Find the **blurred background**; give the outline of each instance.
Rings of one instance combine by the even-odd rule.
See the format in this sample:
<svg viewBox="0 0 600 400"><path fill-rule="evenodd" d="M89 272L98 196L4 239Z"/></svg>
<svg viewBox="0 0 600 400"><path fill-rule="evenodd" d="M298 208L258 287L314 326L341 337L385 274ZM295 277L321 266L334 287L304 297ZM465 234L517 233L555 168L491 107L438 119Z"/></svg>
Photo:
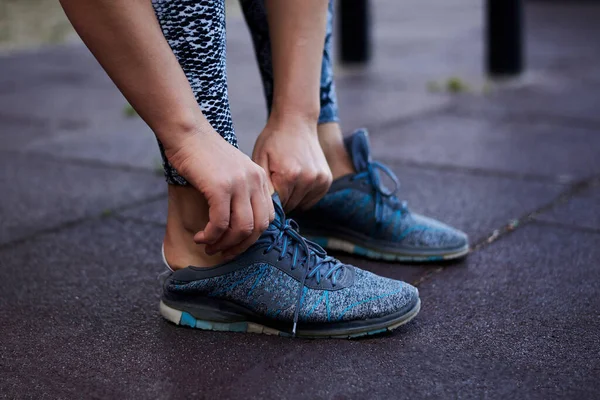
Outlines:
<svg viewBox="0 0 600 400"><path fill-rule="evenodd" d="M417 284L425 305L418 319L390 337L353 342L280 341L276 338L179 331L163 322L155 311L158 290L155 277L161 272L160 249L166 215L166 187L153 134L134 113L71 28L56 0L0 0L0 287L0 396L66 397L127 398L210 397L313 398L600 398L598 383L600 335L600 98L600 1L370 0L370 61L363 63L338 63L335 69L343 130L368 127L375 157L391 166L402 182L399 194L413 210L441 220L470 234L473 254L457 265L398 265L339 257L383 275ZM265 103L249 35L236 1L227 1L229 91L235 127L242 151L249 153L266 119ZM521 54L521 68L491 76L490 42L494 42L500 65ZM189 372L197 369L201 359L203 373L191 380ZM350 42L350 50L361 54L359 44ZM512 4L521 6L516 13L505 12ZM344 24L338 11L336 30ZM349 31L360 39L360 28Z"/></svg>

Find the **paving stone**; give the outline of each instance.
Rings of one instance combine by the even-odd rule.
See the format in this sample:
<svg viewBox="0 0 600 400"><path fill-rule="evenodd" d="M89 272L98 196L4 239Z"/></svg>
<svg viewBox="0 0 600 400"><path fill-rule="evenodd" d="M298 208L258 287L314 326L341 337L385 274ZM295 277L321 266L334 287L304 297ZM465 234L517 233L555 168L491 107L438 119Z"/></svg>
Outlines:
<svg viewBox="0 0 600 400"><path fill-rule="evenodd" d="M19 393L34 397L78 397L82 392L91 397L169 398L193 395L204 396L220 394L221 398L237 397L251 393L246 390L247 382L233 383L244 373L255 376L279 366L296 353L310 349L314 341L287 340L261 335L202 332L174 326L162 320L157 311L159 284L156 278L163 268L158 258L163 229L151 225L115 220L109 218L80 225L0 250L0 268L4 277L0 282L3 295L0 301L0 367L7 372L0 383L0 390L10 397ZM340 344L347 351L361 349L359 342L326 341L332 349ZM195 371L201 361L204 371L193 376L180 371ZM289 384L294 382L293 373L284 378Z"/></svg>
<svg viewBox="0 0 600 400"><path fill-rule="evenodd" d="M2 109L0 116L4 130L11 133L2 148L14 149L24 152L45 153L68 158L79 158L148 168L152 168L160 158L154 136L151 131L139 117L128 117L124 115L125 100L115 88L108 85L104 88L72 87L65 85L47 85L41 88L20 91L16 94L0 94L0 105Z"/></svg>
<svg viewBox="0 0 600 400"><path fill-rule="evenodd" d="M572 77L564 79L553 75L532 77L532 82L515 89L499 91L483 98L479 96L464 96L454 102L451 108L453 113L477 118L484 114L488 120L511 121L518 121L543 125L552 122L558 125L556 130L568 135L572 132L571 126L582 126L595 133L600 125L600 114L598 110L600 103L600 83L583 82L578 80L574 82ZM596 90L591 90L590 86Z"/></svg>
<svg viewBox="0 0 600 400"><path fill-rule="evenodd" d="M162 161L154 134L140 118L123 118L119 116L113 120L108 120L101 126L95 126L79 129L75 132L71 131L56 133L50 137L33 141L19 148L20 152L36 154L46 154L67 159L73 159L86 160L105 164L143 169L154 173L158 176L162 176Z"/></svg>
<svg viewBox="0 0 600 400"><path fill-rule="evenodd" d="M464 267L448 269L420 287L423 309L415 321L385 338L330 344L326 342L300 343L299 349L286 357L244 372L234 383L245 388L243 393L270 398L296 396L300 398L474 398L504 399L509 397L528 398L597 398L600 392L596 377L600 367L598 352L600 341L600 302L598 298L600 272L594 260L600 255L597 245L598 235L530 226L471 256ZM226 393L236 393L233 386Z"/></svg>
<svg viewBox="0 0 600 400"><path fill-rule="evenodd" d="M81 159L155 170L160 164L160 158L153 133L139 117L127 117L124 113L126 101L83 45L60 46L50 51L17 55L0 59L0 75L4 77L8 75L12 76L11 80L0 80L0 122L3 132L8 132L8 137L3 138L2 148L31 153L44 153L59 157Z"/></svg>
<svg viewBox="0 0 600 400"><path fill-rule="evenodd" d="M287 398L362 398L366 395L379 398L452 397L459 394L465 398L503 398L514 395L536 398L576 397L591 398L599 394L593 373L598 370L598 292L599 272L593 261L598 258L597 235L529 226L470 257L465 266L448 269L420 287L425 308L415 322L383 338L352 341L285 340L266 336L193 331L172 326L159 318L156 308L158 285L154 278L161 269L158 254L162 229L146 224L105 220L81 225L0 251L3 269L19 265L0 282L3 295L0 310L2 337L0 363L7 373L1 383L3 393L26 393L32 396L75 397L84 392L94 397L130 396L148 398L167 398L194 395L201 396ZM191 375L180 371L195 371L201 362L203 372Z"/></svg>
<svg viewBox="0 0 600 400"><path fill-rule="evenodd" d="M10 89L0 90L0 106L4 115L26 116L33 119L87 121L91 120L102 121L108 117L102 112L114 108L117 102L120 112L124 103L123 98L99 65L95 62L87 49L81 45L74 47L59 47L51 51L47 51L36 54L27 53L0 60L0 75L11 77L9 82L13 85ZM65 57L63 64L58 64L55 58L61 55ZM69 61L76 65L70 66Z"/></svg>
<svg viewBox="0 0 600 400"><path fill-rule="evenodd" d="M531 174L564 180L585 178L600 172L600 160L597 156L597 150L600 145L600 136L593 130L581 128L558 126L551 124L522 124L506 122L502 123L482 117L477 119L457 117L451 114L440 113L412 120L389 127L384 131L376 131L373 135L374 150L383 157L393 159L444 166L452 166L519 174ZM394 147L388 144L395 143Z"/></svg>
<svg viewBox="0 0 600 400"><path fill-rule="evenodd" d="M421 359L429 360L427 364L415 365L414 377L439 373L451 379L433 381L433 390L465 393L469 397L505 398L513 394L519 397L538 398L596 398L600 393L600 387L595 377L600 370L599 353L600 333L600 271L595 260L600 256L599 235L532 224L520 229L470 257L467 268L449 269L419 287L426 304L420 322L424 335L414 336L404 344L407 348L421 348ZM416 377L416 384L425 380ZM401 342L396 336L392 341Z"/></svg>
<svg viewBox="0 0 600 400"><path fill-rule="evenodd" d="M568 200L565 204L561 204L546 212L537 216L536 219L540 221L554 222L586 228L600 230L600 188L596 186Z"/></svg>
<svg viewBox="0 0 600 400"><path fill-rule="evenodd" d="M409 207L419 213L433 217L467 232L474 243L489 236L494 230L504 226L512 220L526 215L551 201L560 193L566 189L565 185L552 184L530 181L523 181L506 178L465 174L457 172L425 170L394 165L394 169L401 180L400 197L408 201Z"/></svg>
<svg viewBox="0 0 600 400"><path fill-rule="evenodd" d="M146 172L101 167L102 163L149 169L154 167L155 142L141 121L122 117L124 101L85 47L68 46L0 58L0 128L2 132L0 186L5 188L0 208L0 242L162 194L162 199L124 212L116 219L105 217L0 248L0 397L91 398L441 398L599 398L600 282L596 188L538 217L543 222L528 224L420 284L423 309L418 319L390 335L373 339L350 341L285 340L268 336L202 332L174 327L161 319L156 309L159 287L155 276L163 270L159 254L166 208L163 179ZM477 92L482 81L483 38L482 2L474 0L409 0L374 4L374 56L372 65L362 70L338 68L338 85L344 129L365 125L371 130L375 155L390 164L402 181L401 196L415 210L462 228L477 240L514 218L543 206L568 186L554 183L599 174L597 122L599 48L596 44L598 5L527 5L529 75L521 88L506 88L487 97L427 93L427 82L459 76ZM239 14L228 22L230 95L241 148L248 153L264 122L264 100L249 41ZM376 263L340 256L381 274L411 281L440 267ZM100 164L96 167L72 162L60 162L60 158L79 158Z"/></svg>
<svg viewBox="0 0 600 400"><path fill-rule="evenodd" d="M166 187L162 178L149 173L62 163L42 157L6 153L2 153L2 167L0 171L0 185L4 194L0 210L0 243L6 242L31 235L35 232L90 216L95 216L107 211L165 193Z"/></svg>
<svg viewBox="0 0 600 400"><path fill-rule="evenodd" d="M539 70L557 72L555 76L559 81L566 78L578 82L584 81L600 83L600 78L594 70L594 65L600 53L600 48L594 40L588 40L598 32L597 18L600 13L600 6L597 2L591 1L581 2L575 6L567 2L553 1L555 2L533 2L527 5L526 20L528 35L526 55L528 68Z"/></svg>
<svg viewBox="0 0 600 400"><path fill-rule="evenodd" d="M104 87L111 82L91 54L82 43L65 45L55 46L20 52L15 52L0 56L0 94L16 94L21 91L34 89L51 85L83 86L92 87Z"/></svg>

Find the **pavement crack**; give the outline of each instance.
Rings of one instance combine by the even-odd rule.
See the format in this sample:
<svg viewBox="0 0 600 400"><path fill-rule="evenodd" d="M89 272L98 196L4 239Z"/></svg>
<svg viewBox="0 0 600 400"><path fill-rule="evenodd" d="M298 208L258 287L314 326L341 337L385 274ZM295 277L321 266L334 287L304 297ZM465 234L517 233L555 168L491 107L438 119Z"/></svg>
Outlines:
<svg viewBox="0 0 600 400"><path fill-rule="evenodd" d="M4 152L21 156L29 156L34 155L38 158L45 159L54 162L90 168L96 168L109 169L127 172L133 172L157 175L157 172L151 168L147 167L142 167L126 164L110 163L94 159L59 156L47 153L35 151L30 151L10 150L0 149L0 152Z"/></svg>
<svg viewBox="0 0 600 400"><path fill-rule="evenodd" d="M548 203L531 212L520 217L511 220L504 226L494 231L489 235L476 243L472 247L471 252L477 251L488 246L499 239L523 226L536 220L536 217L558 206L566 203L578 194L597 184L600 179L600 177L596 177L594 178L585 180L575 183Z"/></svg>
<svg viewBox="0 0 600 400"><path fill-rule="evenodd" d="M549 221L545 220L535 219L533 223L546 226L578 231L580 232L596 234L600 234L600 229L590 227L575 225L553 221Z"/></svg>
<svg viewBox="0 0 600 400"><path fill-rule="evenodd" d="M569 128L575 128L583 130L597 130L600 126L600 121L596 119L575 117L564 115L556 115L544 113L528 113L525 115L511 115L509 120L519 125L538 125L542 122L549 125L557 126L561 126ZM466 111L463 109L455 108L451 110L453 114L459 117L469 119L477 119L478 117L472 115L472 112ZM506 118L506 116L498 116L497 119L502 120Z"/></svg>
<svg viewBox="0 0 600 400"><path fill-rule="evenodd" d="M512 219L503 226L491 232L490 234L474 243L471 247L469 254L479 251L491 245L502 238L516 231L526 225L533 222L540 222L536 217L558 206L566 203L571 199L589 188L600 184L600 176L590 178L580 181L572 185L549 202L533 211L526 214L518 218ZM418 286L447 269L449 266L440 266L439 268L433 269L426 272L414 281L413 285Z"/></svg>
<svg viewBox="0 0 600 400"><path fill-rule="evenodd" d="M133 217L121 214L120 214L112 216L117 220L122 221L128 221L140 224L144 224L157 227L165 228L166 226L166 221L162 223L157 221L151 221L136 217Z"/></svg>
<svg viewBox="0 0 600 400"><path fill-rule="evenodd" d="M391 165L403 166L437 171L452 172L477 176L505 178L526 181L557 184L565 185L573 182L572 177L565 175L551 176L545 175L520 173L509 171L503 171L463 166L444 164L439 164L428 162L420 162L409 160L392 159L384 156L381 160Z"/></svg>
<svg viewBox="0 0 600 400"><path fill-rule="evenodd" d="M162 194L149 197L133 202L116 207L107 212L107 209L96 214L85 216L72 220L44 229L38 230L29 235L5 242L0 244L0 251L26 242L48 234L58 233L76 226L87 222L109 218L114 218L113 213L117 213L148 204L166 197L166 194L162 193Z"/></svg>

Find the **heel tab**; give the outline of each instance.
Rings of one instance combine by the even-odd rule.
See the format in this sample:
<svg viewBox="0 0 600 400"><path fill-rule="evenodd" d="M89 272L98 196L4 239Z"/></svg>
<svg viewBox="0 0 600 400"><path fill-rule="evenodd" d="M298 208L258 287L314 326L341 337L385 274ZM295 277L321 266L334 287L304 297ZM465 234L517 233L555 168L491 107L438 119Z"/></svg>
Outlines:
<svg viewBox="0 0 600 400"><path fill-rule="evenodd" d="M164 242L161 246L161 252L162 260L165 266L172 272L174 272L175 271L171 268L166 259L164 248Z"/></svg>

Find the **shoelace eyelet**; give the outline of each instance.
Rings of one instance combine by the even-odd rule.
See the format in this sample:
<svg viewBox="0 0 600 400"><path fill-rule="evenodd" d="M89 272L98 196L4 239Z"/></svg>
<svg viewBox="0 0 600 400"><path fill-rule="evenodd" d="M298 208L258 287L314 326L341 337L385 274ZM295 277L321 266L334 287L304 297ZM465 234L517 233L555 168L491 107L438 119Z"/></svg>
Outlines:
<svg viewBox="0 0 600 400"><path fill-rule="evenodd" d="M269 242L269 248L262 251L264 255L274 249L278 250L278 261L281 261L290 254L287 253L288 246L292 246L294 256L291 264L288 269L294 271L298 266L305 268L301 277L297 293L293 320L292 335L295 335L304 291L306 288L307 279L312 278L311 271L321 271L327 276L332 276L335 272L344 267L339 261L330 256L317 244L306 240L299 233L298 226L296 222L290 219L286 219L282 207L276 202L274 202L276 213L281 217L272 222L278 230L272 232L268 239L261 240L261 243ZM319 273L314 277L318 280L316 285L321 285L321 278ZM302 256L298 260L299 251L303 252ZM284 249L286 249L285 255L281 256ZM294 265L297 261L299 265Z"/></svg>

